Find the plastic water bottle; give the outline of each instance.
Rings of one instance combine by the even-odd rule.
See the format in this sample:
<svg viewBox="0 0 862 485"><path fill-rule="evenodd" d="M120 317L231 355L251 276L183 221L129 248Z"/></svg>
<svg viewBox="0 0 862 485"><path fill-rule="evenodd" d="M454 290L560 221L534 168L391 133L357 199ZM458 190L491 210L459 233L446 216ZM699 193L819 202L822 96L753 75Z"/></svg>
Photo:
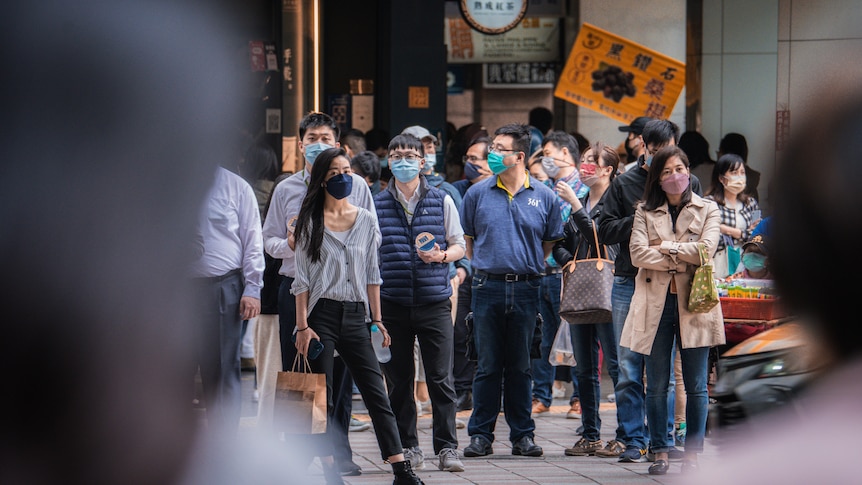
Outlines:
<svg viewBox="0 0 862 485"><path fill-rule="evenodd" d="M378 360L381 363L387 363L391 358L391 351L389 347L383 347L384 336L377 325L373 324L371 327L371 338L373 347Z"/></svg>

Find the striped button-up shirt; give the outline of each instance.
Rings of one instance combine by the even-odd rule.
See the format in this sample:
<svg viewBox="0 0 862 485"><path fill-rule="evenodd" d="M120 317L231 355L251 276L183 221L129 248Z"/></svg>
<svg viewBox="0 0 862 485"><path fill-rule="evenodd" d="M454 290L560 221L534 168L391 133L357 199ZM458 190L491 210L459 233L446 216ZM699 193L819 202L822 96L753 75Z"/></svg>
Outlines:
<svg viewBox="0 0 862 485"><path fill-rule="evenodd" d="M296 274L291 291L295 296L304 292L309 292L308 311L309 316L320 297L339 301L364 302L367 313L369 307L367 285L382 285L378 260L378 248L380 244L380 237L376 217L363 208L358 208L359 212L353 226L339 237L325 228L318 262L312 262L309 253L298 246L296 254Z"/></svg>

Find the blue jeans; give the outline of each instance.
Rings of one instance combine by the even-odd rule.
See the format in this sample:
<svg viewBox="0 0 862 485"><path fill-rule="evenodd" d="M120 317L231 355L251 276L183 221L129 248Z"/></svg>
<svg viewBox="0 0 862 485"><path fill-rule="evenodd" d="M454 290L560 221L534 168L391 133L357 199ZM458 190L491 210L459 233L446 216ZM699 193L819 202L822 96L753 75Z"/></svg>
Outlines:
<svg viewBox="0 0 862 485"><path fill-rule="evenodd" d="M644 355L618 345L619 379L615 387L618 422L622 431L623 441L628 447L647 449L649 436L645 422L646 412L645 408L644 375L645 364ZM619 342L634 292L635 282L634 277L624 276L615 276L612 292L612 315L616 340ZM672 365L668 375L669 382L667 391L668 421L666 425L667 439L672 440L674 428L673 415L675 392Z"/></svg>
<svg viewBox="0 0 862 485"><path fill-rule="evenodd" d="M599 413L599 406L601 399L599 376L601 370L599 364L599 344L604 356L604 361L614 386L618 384L619 374L617 353L618 343L614 331L614 327L612 322L597 324L581 324L571 325L571 338L577 366L573 368L576 373L577 384L582 411L582 420L584 428L583 437L590 441L600 440L601 436L601 419ZM615 439L624 442L622 427L618 424Z"/></svg>
<svg viewBox="0 0 862 485"><path fill-rule="evenodd" d="M469 436L480 435L492 443L502 395L505 419L510 429L509 438L513 443L524 436L534 437L535 423L531 417L532 403L531 393L532 381L529 352L539 306L541 279L513 282L490 280L484 274L474 274L472 281L473 297L471 307L473 312L474 340L478 355L477 368L473 386L473 400L474 408L468 424Z"/></svg>
<svg viewBox="0 0 862 485"><path fill-rule="evenodd" d="M647 449L647 440L645 424L645 416L644 385L643 380L644 362L643 355L618 345L619 377L614 389L617 409L618 424L622 431L622 441L629 447L635 447L641 449ZM633 295L635 283L633 277L623 276L615 276L612 292L612 315L615 335L617 342L619 342Z"/></svg>
<svg viewBox="0 0 862 485"><path fill-rule="evenodd" d="M531 366L533 378L532 398L538 400L547 406L551 405L553 399L552 387L555 376L555 367L549 363L550 350L554 340L561 321L559 314L562 279L560 274L550 274L542 278L541 298L539 304L540 312L543 319L541 349L541 357L537 359L532 359ZM578 384L575 375L575 367L570 367L570 371L572 376L573 390L572 400L578 397Z"/></svg>
<svg viewBox="0 0 862 485"><path fill-rule="evenodd" d="M674 343L679 334L679 319L677 303L677 295L668 294L651 353L645 360L647 380L646 401L648 422L664 422L669 419L673 422L673 412L668 417L668 402L669 376L673 373L674 351ZM686 408L686 436L685 451L702 452L708 411L708 393L707 388L709 347L678 349L681 356L683 378L685 385L687 399ZM674 439L659 429L650 429L651 450L656 453L669 451L673 447Z"/></svg>

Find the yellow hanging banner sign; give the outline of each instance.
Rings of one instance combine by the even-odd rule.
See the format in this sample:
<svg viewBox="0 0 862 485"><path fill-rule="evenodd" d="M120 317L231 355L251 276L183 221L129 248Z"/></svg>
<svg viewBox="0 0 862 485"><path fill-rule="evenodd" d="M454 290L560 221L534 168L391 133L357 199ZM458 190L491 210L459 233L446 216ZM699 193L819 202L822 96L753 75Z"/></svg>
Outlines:
<svg viewBox="0 0 862 485"><path fill-rule="evenodd" d="M555 88L554 96L567 101L593 110L626 124L641 116L663 119L668 118L685 84L685 64L674 59L584 22Z"/></svg>

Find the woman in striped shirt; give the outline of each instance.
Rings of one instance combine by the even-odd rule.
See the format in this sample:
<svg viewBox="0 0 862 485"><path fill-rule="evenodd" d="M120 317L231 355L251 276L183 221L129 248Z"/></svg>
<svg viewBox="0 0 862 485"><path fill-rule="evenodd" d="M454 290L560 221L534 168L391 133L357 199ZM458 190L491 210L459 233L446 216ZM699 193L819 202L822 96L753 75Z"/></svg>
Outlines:
<svg viewBox="0 0 862 485"><path fill-rule="evenodd" d="M334 352L338 352L349 369L369 411L383 459L392 465L395 476L394 485L422 483L404 457L395 419L390 406L379 364L372 347L368 319L383 331L385 347L390 344L390 336L381 321L380 298L380 275L377 250L380 243L380 233L374 216L365 209L352 205L346 197L353 190L350 163L343 148L332 148L321 152L312 167L307 194L302 203L294 235L296 250L296 277L291 288L296 298L296 349L306 356L311 339L318 339L325 347L319 357L311 361L312 371L326 373L328 409L332 409L332 372ZM341 483L340 475L327 465L327 483ZM323 456L331 456L331 449L327 449Z"/></svg>

